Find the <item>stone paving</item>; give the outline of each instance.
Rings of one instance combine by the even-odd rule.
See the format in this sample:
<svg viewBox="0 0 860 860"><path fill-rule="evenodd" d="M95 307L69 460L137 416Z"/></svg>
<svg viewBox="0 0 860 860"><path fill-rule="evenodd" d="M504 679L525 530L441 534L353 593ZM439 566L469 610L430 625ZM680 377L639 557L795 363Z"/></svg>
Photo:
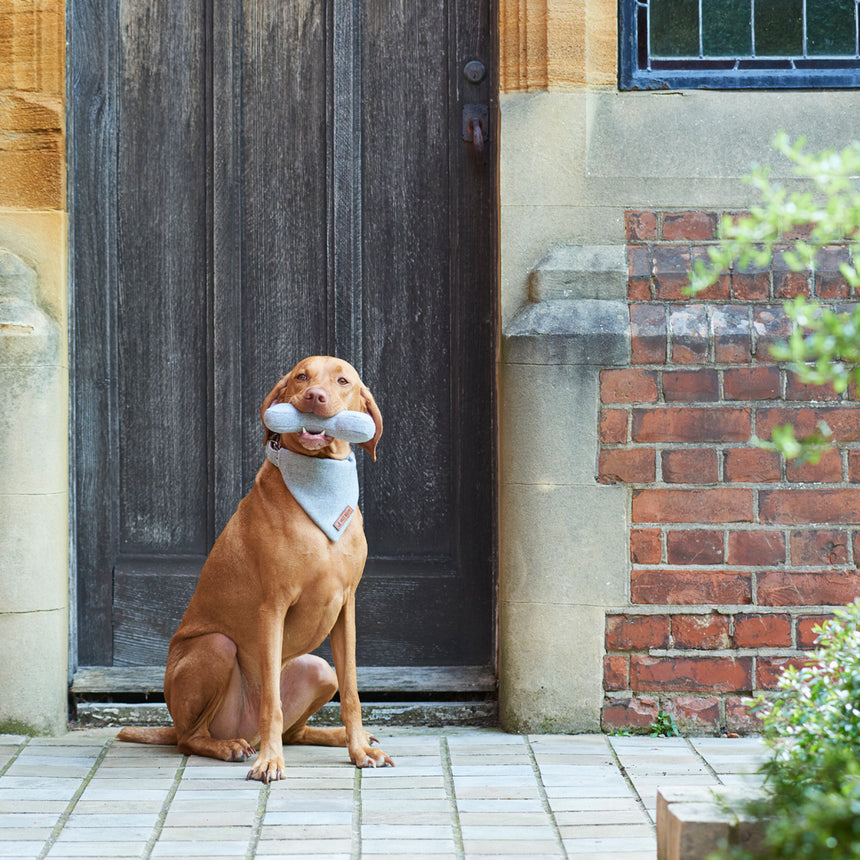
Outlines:
<svg viewBox="0 0 860 860"><path fill-rule="evenodd" d="M116 730L79 731L53 739L0 736L0 860L148 858L315 858L319 860L393 860L397 858L547 858L655 860L655 796L658 786L750 784L765 751L757 739L672 738L536 735L508 735L496 729L378 729L382 747L395 759L396 768L358 770L349 765L344 749L287 747L288 778L270 786L243 780L248 766L180 755L175 748L138 746L115 741Z"/></svg>

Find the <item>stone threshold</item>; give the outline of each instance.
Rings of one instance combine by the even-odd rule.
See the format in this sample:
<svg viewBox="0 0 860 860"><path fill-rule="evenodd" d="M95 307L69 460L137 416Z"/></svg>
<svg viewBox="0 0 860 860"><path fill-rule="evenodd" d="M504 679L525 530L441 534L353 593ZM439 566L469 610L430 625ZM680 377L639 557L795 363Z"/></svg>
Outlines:
<svg viewBox="0 0 860 860"><path fill-rule="evenodd" d="M449 726L498 727L498 703L494 701L448 701L420 702L405 701L401 702L362 702L362 721L367 726L403 726L444 727ZM75 717L71 728L96 728L130 726L168 726L172 724L165 703L126 703L77 701ZM339 704L333 702L327 704L311 719L310 725L341 725Z"/></svg>

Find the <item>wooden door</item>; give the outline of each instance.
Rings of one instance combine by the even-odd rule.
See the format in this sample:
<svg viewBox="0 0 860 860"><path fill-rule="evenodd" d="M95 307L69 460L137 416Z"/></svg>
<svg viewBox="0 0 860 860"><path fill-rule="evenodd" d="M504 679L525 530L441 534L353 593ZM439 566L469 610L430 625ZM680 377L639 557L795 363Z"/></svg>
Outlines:
<svg viewBox="0 0 860 860"><path fill-rule="evenodd" d="M488 0L382 0L373 4L347 0L70 0L70 155L75 305L75 456L78 666L160 666L208 550L263 461L259 403L279 376L306 354L335 353L355 364L382 408L385 430L376 465L359 458L363 508L371 554L358 598L359 664L379 668L374 688L414 687L415 667L440 667L424 685L442 690L485 686L493 667L495 223L492 12ZM463 133L463 115L489 107L485 164L480 165Z"/></svg>

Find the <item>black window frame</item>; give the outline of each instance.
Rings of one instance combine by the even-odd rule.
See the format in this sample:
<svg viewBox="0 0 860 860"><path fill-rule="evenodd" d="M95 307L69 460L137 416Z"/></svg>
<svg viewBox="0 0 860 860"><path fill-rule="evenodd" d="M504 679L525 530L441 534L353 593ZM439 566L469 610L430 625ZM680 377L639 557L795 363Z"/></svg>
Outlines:
<svg viewBox="0 0 860 860"><path fill-rule="evenodd" d="M619 0L619 65L618 86L622 90L687 89L817 89L821 88L842 89L855 89L860 87L860 60L852 61L855 65L834 67L829 61L806 60L801 67L789 67L788 61L779 67L763 67L759 64L735 68L718 68L719 64L706 61L692 62L681 60L670 63L664 61L658 69L641 68L638 33L637 0Z"/></svg>

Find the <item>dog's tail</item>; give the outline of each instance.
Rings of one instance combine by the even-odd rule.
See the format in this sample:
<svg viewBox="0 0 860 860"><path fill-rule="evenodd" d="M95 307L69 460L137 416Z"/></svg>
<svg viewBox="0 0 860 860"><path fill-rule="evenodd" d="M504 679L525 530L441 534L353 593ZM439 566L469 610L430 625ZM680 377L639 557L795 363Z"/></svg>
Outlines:
<svg viewBox="0 0 860 860"><path fill-rule="evenodd" d="M117 736L117 740L136 743L164 745L176 745L178 736L175 727L153 727L149 728L127 727L121 730Z"/></svg>

